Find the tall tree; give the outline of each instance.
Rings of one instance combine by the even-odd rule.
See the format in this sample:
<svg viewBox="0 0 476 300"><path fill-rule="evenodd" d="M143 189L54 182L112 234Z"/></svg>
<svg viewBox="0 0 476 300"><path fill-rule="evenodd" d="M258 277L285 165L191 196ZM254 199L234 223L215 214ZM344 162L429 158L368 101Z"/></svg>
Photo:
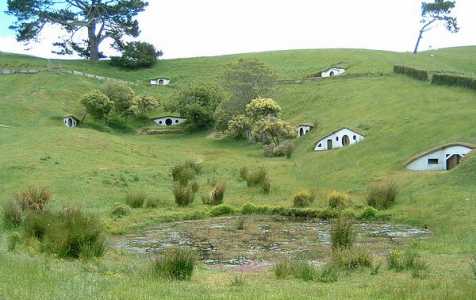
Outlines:
<svg viewBox="0 0 476 300"><path fill-rule="evenodd" d="M141 0L14 0L8 0L8 14L17 18L10 28L16 31L18 41L27 43L37 38L46 25L51 24L59 25L68 33L67 37L60 40L54 44L59 49L52 52L64 55L75 52L82 56L96 61L103 55L99 50L100 43L109 38L113 40L112 46L119 49L123 47L123 37L128 36L137 37L139 33L139 25L135 18L149 3ZM83 35L87 32L86 39ZM83 34L82 38L77 36Z"/></svg>
<svg viewBox="0 0 476 300"><path fill-rule="evenodd" d="M440 22L444 24L450 32L455 33L459 31L456 17L452 15L452 11L456 4L457 1L435 0L432 2L423 2L421 7L422 13L421 26L415 48L413 53L416 54L418 51L419 46L425 32L429 31L434 24Z"/></svg>

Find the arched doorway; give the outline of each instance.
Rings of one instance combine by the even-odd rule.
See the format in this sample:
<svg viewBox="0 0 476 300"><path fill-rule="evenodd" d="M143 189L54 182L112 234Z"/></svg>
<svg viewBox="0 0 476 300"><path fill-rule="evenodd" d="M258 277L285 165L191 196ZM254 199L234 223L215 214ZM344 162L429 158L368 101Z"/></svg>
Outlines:
<svg viewBox="0 0 476 300"><path fill-rule="evenodd" d="M350 144L350 140L349 136L345 135L342 137L342 145L345 146L349 145Z"/></svg>
<svg viewBox="0 0 476 300"><path fill-rule="evenodd" d="M168 126L171 126L173 122L172 119L168 118L165 120L165 124Z"/></svg>
<svg viewBox="0 0 476 300"><path fill-rule="evenodd" d="M462 157L458 154L453 154L453 155L449 157L446 161L446 170L450 170L456 167L460 162Z"/></svg>
<svg viewBox="0 0 476 300"><path fill-rule="evenodd" d="M304 134L304 129L301 127L299 131L299 136L303 136Z"/></svg>
<svg viewBox="0 0 476 300"><path fill-rule="evenodd" d="M333 77L335 75L334 71L331 71L330 73L330 77Z"/></svg>

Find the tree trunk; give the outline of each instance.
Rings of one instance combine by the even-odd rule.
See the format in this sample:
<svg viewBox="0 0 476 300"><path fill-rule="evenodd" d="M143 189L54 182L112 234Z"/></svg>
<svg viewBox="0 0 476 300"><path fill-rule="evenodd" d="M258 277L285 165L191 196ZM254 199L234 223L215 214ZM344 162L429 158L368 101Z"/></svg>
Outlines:
<svg viewBox="0 0 476 300"><path fill-rule="evenodd" d="M423 35L423 32L425 31L421 30L420 31L416 44L415 48L413 52L413 54L417 54L419 46L420 43Z"/></svg>
<svg viewBox="0 0 476 300"><path fill-rule="evenodd" d="M88 36L90 60L94 61L98 61L99 59L99 49L98 39L96 35L96 23L97 22L93 21L88 25Z"/></svg>

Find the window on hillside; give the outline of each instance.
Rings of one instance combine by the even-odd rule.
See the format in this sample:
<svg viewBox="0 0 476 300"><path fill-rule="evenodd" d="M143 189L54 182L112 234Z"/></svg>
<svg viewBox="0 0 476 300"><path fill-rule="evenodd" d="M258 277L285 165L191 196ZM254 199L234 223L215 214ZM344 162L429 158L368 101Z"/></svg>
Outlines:
<svg viewBox="0 0 476 300"><path fill-rule="evenodd" d="M428 164L430 165L434 165L439 164L439 159L428 159Z"/></svg>
<svg viewBox="0 0 476 300"><path fill-rule="evenodd" d="M353 135L353 140L355 141L357 139L356 135Z"/></svg>

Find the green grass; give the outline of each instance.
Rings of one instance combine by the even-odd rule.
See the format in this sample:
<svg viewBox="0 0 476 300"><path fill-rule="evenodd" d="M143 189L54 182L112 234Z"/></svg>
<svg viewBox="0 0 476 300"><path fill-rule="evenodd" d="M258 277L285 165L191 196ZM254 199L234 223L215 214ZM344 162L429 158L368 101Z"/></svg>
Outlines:
<svg viewBox="0 0 476 300"><path fill-rule="evenodd" d="M334 190L349 193L354 204L365 203L368 185L386 179L396 182L401 189L396 202L388 211L392 221L430 227L433 237L417 243L416 247L429 263L431 272L425 280L414 280L410 274L381 271L376 277L359 271L330 284L274 279L271 271L260 274L247 274L245 287L230 287L233 273L199 268L189 283L169 282L147 277L148 259L108 250L104 258L89 262L65 261L37 253L26 245L19 245L15 252L6 252L7 230L0 231L0 296L9 299L92 299L147 299L156 294L163 298L230 299L238 298L305 299L311 296L338 299L471 299L476 293L469 263L476 250L476 161L473 154L459 167L449 172L415 173L406 170L403 164L409 157L440 144L457 141L476 143L476 128L473 121L476 111L476 93L466 89L435 86L391 73L393 64L407 64L435 71L440 70L474 75L476 71L476 46L425 52L415 57L409 54L362 50L302 50L161 61L153 69L126 72L101 63L78 61L49 61L17 55L0 54L0 66L56 66L135 81L161 75L171 77L174 86L150 89L145 83L135 86L139 93L158 95L164 102L169 99L177 87L198 79L219 81L226 64L240 57L260 59L275 69L280 79L300 79L338 61L350 66L348 73L372 75L278 86L273 97L283 108L283 118L294 123L317 121L317 129L297 141L297 148L292 158L264 158L260 146L226 139L218 140L211 138L208 132L145 136L109 129L90 120L80 129L64 128L61 117L66 113L82 114L79 97L87 90L98 87L100 83L94 80L71 75L58 75L51 73L0 76L0 123L11 127L0 127L0 203L30 185L48 186L53 193L52 209L74 204L101 216L110 232L124 232L133 227L160 221L202 216L210 210L197 198L190 207L178 208L173 199L170 171L174 165L187 160L203 161L203 172L196 177L203 191L210 190L213 182L227 182L226 204L236 209L249 201L257 205L292 206L292 195L303 189L317 189L317 198L310 208L327 208L327 192ZM328 132L344 126L358 129L367 135L362 143L344 149L323 153L313 152L313 143ZM115 203L123 202L125 193L139 190L161 201L156 209L136 209L123 218L115 219L109 215ZM271 194L263 194L259 188L248 188L239 178L239 170L242 166L267 168L272 183ZM131 124L132 129L153 124L138 122Z"/></svg>

